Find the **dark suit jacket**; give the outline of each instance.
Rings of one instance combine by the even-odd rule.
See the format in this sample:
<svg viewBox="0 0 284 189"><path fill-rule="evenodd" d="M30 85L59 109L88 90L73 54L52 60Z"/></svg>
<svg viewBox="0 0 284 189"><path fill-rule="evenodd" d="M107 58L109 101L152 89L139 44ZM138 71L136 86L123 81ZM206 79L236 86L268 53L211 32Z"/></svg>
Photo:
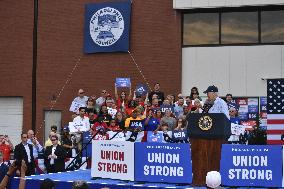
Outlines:
<svg viewBox="0 0 284 189"><path fill-rule="evenodd" d="M67 155L66 151L64 149L61 145L57 145L56 149L54 153L57 157L57 159L54 159L54 172L64 172L65 170L65 161L64 161ZM54 146L48 146L45 151L44 154L44 159L45 165L47 169L48 173L49 171L51 166L50 163L50 159L48 159L48 156L52 154L52 147Z"/></svg>
<svg viewBox="0 0 284 189"><path fill-rule="evenodd" d="M30 144L28 144L30 151L31 162L32 163L28 164L28 156L25 149L24 145L21 143L15 146L14 155L14 159L19 160L24 160L26 163L28 167L28 169L30 168L34 169L35 167L33 153L33 146ZM33 167L29 167L29 165L31 166Z"/></svg>

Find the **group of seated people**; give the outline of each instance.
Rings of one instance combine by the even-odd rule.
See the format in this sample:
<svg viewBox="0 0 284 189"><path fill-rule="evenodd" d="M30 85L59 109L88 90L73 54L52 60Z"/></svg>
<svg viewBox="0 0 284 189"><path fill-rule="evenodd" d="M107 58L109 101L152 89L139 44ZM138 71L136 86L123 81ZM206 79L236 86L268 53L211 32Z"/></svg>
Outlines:
<svg viewBox="0 0 284 189"><path fill-rule="evenodd" d="M203 103L201 99L197 88L193 87L191 91L191 95L184 98L181 94L178 95L178 99L176 100L174 95L170 94L165 97L164 93L160 89L160 84L156 83L152 92L146 94L144 98L139 94L134 91L133 96L132 97L131 86L128 96L124 90L118 95L118 90L115 86L115 95L113 96L109 94L106 90L102 90L100 98L93 96L90 97L86 96L83 89L79 89L78 96L73 101L69 110L74 113L73 115L73 122L84 127L83 131L88 130L94 135L101 135L105 131L133 131L133 127L132 123L141 121L143 126L140 130L157 132L160 131L186 130L187 123L186 122L186 116L190 113L198 113L202 112ZM76 136L76 141L80 141L81 139L82 130L74 131L74 130L70 133ZM109 139L107 137L99 137L102 139Z"/></svg>
<svg viewBox="0 0 284 189"><path fill-rule="evenodd" d="M169 94L165 97L164 93L160 90L160 84L156 83L152 92L146 94L144 98L134 90L133 97L130 86L129 94L128 96L124 90L119 95L116 85L114 97L105 90L102 89L101 96L97 98L94 96L85 96L85 92L83 89L79 89L77 97L72 102L70 109L73 114L73 121L78 125L82 125L85 129L83 130L90 130L93 134L97 134L100 131L110 130L111 131L125 131L133 129L131 122L141 120L142 122L144 131L155 131L153 132L169 130L170 131L181 129L186 130L187 125L186 118L190 113L197 113L208 112L208 105L213 105L208 98L204 103L199 95L198 87L193 87L189 96L183 97L182 94L178 94L175 100L175 95ZM237 123L237 106L226 106L224 112L223 112L228 118ZM228 94L225 99L228 100L228 105L231 104L232 95ZM77 136L77 141L81 140L80 139L81 130L73 133ZM217 87L211 86L214 93L218 91ZM206 93L210 93L210 91L205 91Z"/></svg>

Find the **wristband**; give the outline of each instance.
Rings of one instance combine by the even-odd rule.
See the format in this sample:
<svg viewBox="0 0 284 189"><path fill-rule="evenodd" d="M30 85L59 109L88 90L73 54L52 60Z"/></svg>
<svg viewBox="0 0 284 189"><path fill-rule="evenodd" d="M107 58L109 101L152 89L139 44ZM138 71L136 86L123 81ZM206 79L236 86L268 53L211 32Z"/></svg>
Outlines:
<svg viewBox="0 0 284 189"><path fill-rule="evenodd" d="M7 172L6 175L7 176L10 178L11 176L11 174L10 176Z"/></svg>

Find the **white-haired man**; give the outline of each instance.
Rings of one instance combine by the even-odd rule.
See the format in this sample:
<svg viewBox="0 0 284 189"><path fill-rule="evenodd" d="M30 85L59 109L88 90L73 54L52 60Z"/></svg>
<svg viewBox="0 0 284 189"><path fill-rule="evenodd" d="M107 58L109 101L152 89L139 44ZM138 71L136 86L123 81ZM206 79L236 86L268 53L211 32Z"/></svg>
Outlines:
<svg viewBox="0 0 284 189"><path fill-rule="evenodd" d="M210 108L208 113L224 113L228 119L230 119L229 114L227 103L224 100L219 97L218 96L218 88L216 86L212 85L213 86L209 86L206 91L203 92L206 94L207 94L208 100L212 102L213 102L213 104L211 108Z"/></svg>

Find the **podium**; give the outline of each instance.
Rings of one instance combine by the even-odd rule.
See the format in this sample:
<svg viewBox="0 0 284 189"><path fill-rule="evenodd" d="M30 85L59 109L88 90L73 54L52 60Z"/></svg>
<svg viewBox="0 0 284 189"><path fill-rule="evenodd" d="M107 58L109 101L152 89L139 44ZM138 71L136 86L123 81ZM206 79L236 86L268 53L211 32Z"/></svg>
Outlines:
<svg viewBox="0 0 284 189"><path fill-rule="evenodd" d="M204 114L192 113L187 117L188 125L188 132L191 144L192 160L193 180L192 184L196 186L206 185L206 175L208 171L219 171L220 167L221 154L221 150L222 144L226 142L226 139L230 136L231 132L230 122L227 118L223 113L218 113Z"/></svg>

